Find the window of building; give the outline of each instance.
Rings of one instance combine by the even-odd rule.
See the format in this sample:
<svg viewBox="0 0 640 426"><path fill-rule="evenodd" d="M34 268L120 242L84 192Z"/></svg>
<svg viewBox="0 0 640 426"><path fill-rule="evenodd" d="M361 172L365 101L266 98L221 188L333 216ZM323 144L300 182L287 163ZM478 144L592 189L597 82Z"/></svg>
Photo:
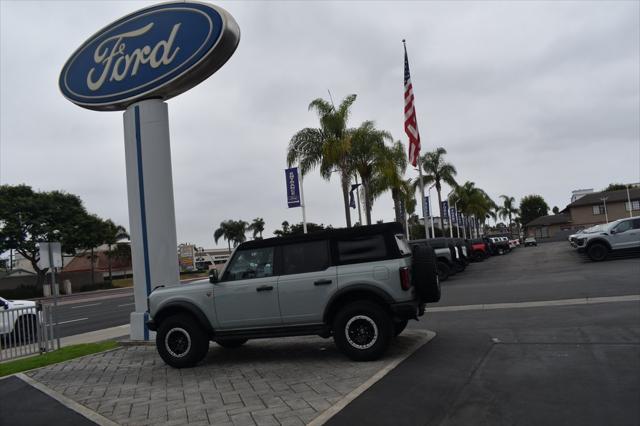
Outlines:
<svg viewBox="0 0 640 426"><path fill-rule="evenodd" d="M387 247L383 235L379 234L377 235L357 237L347 240L337 241L339 261L341 263L355 263L383 259L387 257Z"/></svg>
<svg viewBox="0 0 640 426"><path fill-rule="evenodd" d="M605 214L605 210L604 205L600 204L601 205L592 205L593 215L603 215Z"/></svg>
<svg viewBox="0 0 640 426"><path fill-rule="evenodd" d="M269 277L273 275L273 256L274 250L272 246L268 248L254 249L245 250L237 252L226 271L222 281L231 281L256 278Z"/></svg>
<svg viewBox="0 0 640 426"><path fill-rule="evenodd" d="M314 241L283 246L282 251L283 275L292 274L296 274L320 271L327 269L330 262L328 245L327 241Z"/></svg>
<svg viewBox="0 0 640 426"><path fill-rule="evenodd" d="M631 209L634 210L640 210L640 200L631 200ZM630 211L629 204L629 202L625 202L625 209L626 211Z"/></svg>

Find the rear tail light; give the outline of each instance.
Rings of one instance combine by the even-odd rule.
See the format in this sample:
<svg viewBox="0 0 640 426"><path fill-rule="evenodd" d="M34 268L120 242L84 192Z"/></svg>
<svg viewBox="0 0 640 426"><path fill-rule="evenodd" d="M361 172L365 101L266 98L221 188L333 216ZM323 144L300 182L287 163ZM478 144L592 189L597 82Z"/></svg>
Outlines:
<svg viewBox="0 0 640 426"><path fill-rule="evenodd" d="M401 267L399 270L400 276L401 288L404 290L409 290L411 287L410 271L408 267Z"/></svg>

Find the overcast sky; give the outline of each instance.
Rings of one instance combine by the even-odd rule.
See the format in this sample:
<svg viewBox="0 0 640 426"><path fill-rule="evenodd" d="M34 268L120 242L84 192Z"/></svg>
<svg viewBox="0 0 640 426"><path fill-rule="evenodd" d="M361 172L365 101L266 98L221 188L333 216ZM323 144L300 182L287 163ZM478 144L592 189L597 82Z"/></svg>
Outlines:
<svg viewBox="0 0 640 426"><path fill-rule="evenodd" d="M407 39L423 152L441 146L448 150L447 159L458 168L458 182L473 181L497 200L500 193L520 198L529 194L541 194L550 206L565 207L574 188L603 188L611 182L640 182L640 5L638 1L399 2L216 2L236 18L242 33L239 48L226 65L202 84L168 101L178 241L213 247L212 233L222 220L265 218L267 237L284 221L301 222L301 209L287 209L284 176L286 145L296 130L319 124L307 106L316 97L328 98L328 88L337 102L352 92L359 96L352 109L351 126L370 120L407 144L403 128L403 38ZM89 211L128 227L122 112L96 112L77 107L62 97L57 86L59 72L71 53L96 31L119 17L154 3L137 1L0 1L0 184L27 184L38 190L63 190L80 196ZM327 183L315 171L304 180L308 221L345 226L338 177ZM385 195L374 204L372 219L393 220L391 196Z"/></svg>

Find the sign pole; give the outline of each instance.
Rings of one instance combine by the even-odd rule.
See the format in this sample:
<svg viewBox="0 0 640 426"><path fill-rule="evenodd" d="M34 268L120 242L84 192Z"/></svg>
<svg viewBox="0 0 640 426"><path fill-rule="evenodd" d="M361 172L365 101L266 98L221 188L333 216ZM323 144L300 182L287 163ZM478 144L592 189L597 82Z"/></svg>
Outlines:
<svg viewBox="0 0 640 426"><path fill-rule="evenodd" d="M146 325L147 315L147 297L156 286L162 285L166 287L179 285L179 271L173 190L168 115L168 108L166 103L158 99L151 99L134 103L124 113L125 158L126 162L127 187L134 282L134 292L135 310L130 317L132 340L150 340L151 334Z"/></svg>
<svg viewBox="0 0 640 426"><path fill-rule="evenodd" d="M58 289L56 285L55 276L55 269L53 257L53 248L51 242L48 242L48 256L49 266L51 273L51 282L54 306L53 315L53 320L55 325L54 330L56 336L57 344L57 348L60 349L60 335L58 327L58 315L57 311L58 303Z"/></svg>
<svg viewBox="0 0 640 426"><path fill-rule="evenodd" d="M303 182L303 177L301 172L300 174L300 190L301 204L303 223L303 230L304 234L307 234L307 228L306 213L306 209L304 197ZM300 166L300 162L298 165L298 170L300 171L301 170Z"/></svg>

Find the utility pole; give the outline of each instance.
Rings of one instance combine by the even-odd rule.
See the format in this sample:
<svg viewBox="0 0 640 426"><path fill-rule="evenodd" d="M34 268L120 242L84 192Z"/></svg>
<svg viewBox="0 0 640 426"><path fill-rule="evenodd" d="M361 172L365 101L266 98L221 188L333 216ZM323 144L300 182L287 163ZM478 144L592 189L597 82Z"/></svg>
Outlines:
<svg viewBox="0 0 640 426"><path fill-rule="evenodd" d="M608 197L602 197L601 200L603 201L604 205L605 218L607 225L608 223L608 216L606 204L606 199L607 201Z"/></svg>

